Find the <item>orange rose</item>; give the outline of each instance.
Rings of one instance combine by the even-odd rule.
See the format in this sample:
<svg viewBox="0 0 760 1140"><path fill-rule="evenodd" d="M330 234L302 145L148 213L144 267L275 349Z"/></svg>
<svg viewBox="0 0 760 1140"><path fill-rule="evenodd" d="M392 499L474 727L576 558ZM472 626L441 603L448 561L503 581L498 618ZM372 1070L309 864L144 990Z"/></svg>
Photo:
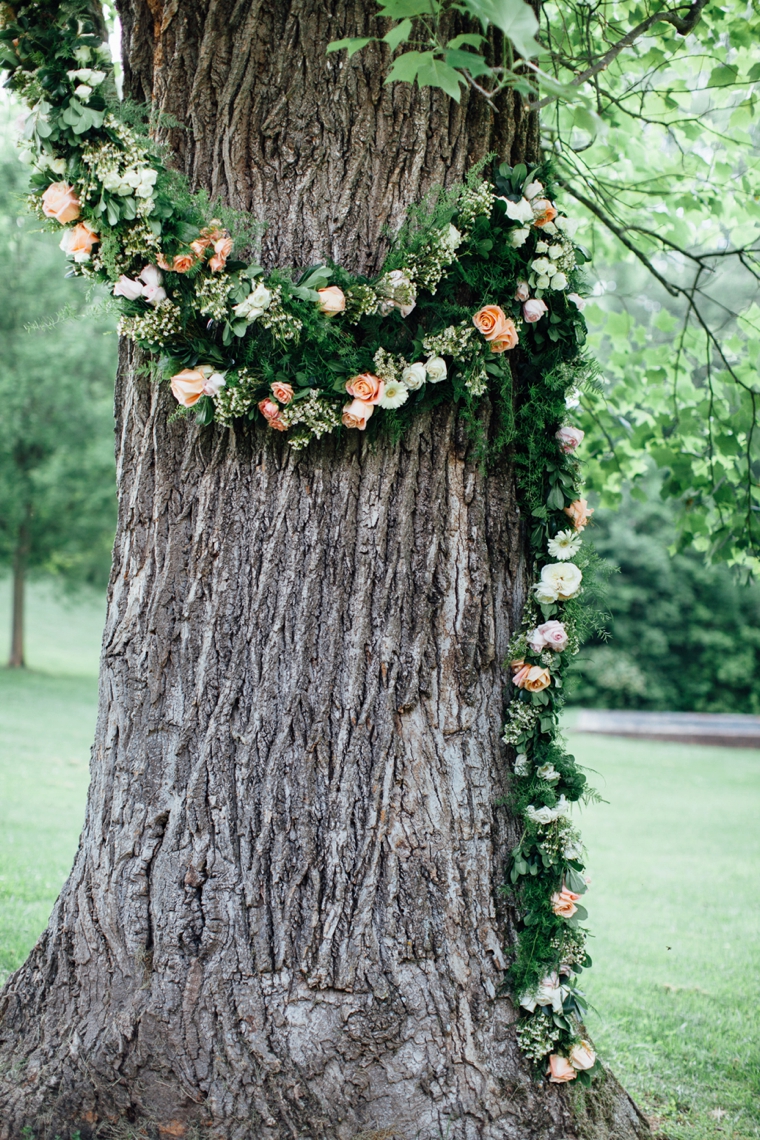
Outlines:
<svg viewBox="0 0 760 1140"><path fill-rule="evenodd" d="M491 342L501 340L508 332L508 319L500 307L491 305L479 310L472 318L474 325L487 341ZM509 322L514 328L513 322Z"/></svg>
<svg viewBox="0 0 760 1140"><path fill-rule="evenodd" d="M345 310L346 304L345 296L342 290L338 286L333 286L317 290L320 299L319 306L320 312L328 316L334 315Z"/></svg>
<svg viewBox="0 0 760 1140"><path fill-rule="evenodd" d="M350 403L344 406L342 417L342 422L345 427L364 431L368 420L374 412L374 405L357 398Z"/></svg>
<svg viewBox="0 0 760 1140"><path fill-rule="evenodd" d="M42 195L42 209L45 216L53 218L63 225L80 217L80 203L71 185L65 182L52 183Z"/></svg>
<svg viewBox="0 0 760 1140"><path fill-rule="evenodd" d="M586 499L580 499L573 502L567 507L564 508L564 512L571 520L576 531L583 529L587 524L594 510L588 508Z"/></svg>
<svg viewBox="0 0 760 1140"><path fill-rule="evenodd" d="M549 1074L549 1081L552 1083L564 1083L576 1079L577 1073L575 1069L570 1063L567 1058L557 1055L551 1055L549 1058L549 1067L547 1071Z"/></svg>
<svg viewBox="0 0 760 1140"><path fill-rule="evenodd" d="M75 261L81 262L88 259L93 247L99 240L99 235L88 222L82 222L66 231L61 239L60 246L66 253L73 256Z"/></svg>
<svg viewBox="0 0 760 1140"><path fill-rule="evenodd" d="M566 918L570 918L576 913L577 909L575 903L579 900L581 896L571 891L563 885L562 891L553 893L551 900L553 912L557 915Z"/></svg>
<svg viewBox="0 0 760 1140"><path fill-rule="evenodd" d="M513 348L518 342L518 337L517 330L511 318L505 318L505 328L503 334L490 342L491 352L496 353L500 353Z"/></svg>
<svg viewBox="0 0 760 1140"><path fill-rule="evenodd" d="M534 214L534 226L541 228L555 219L557 215L557 211L554 205L546 198L536 198L531 203Z"/></svg>
<svg viewBox="0 0 760 1140"><path fill-rule="evenodd" d="M529 672L526 677L523 686L528 692L538 692L550 686L551 682L551 675L548 669L537 666L531 666Z"/></svg>
<svg viewBox="0 0 760 1140"><path fill-rule="evenodd" d="M228 257L232 250L233 246L233 240L228 236L224 236L213 242L214 254L208 262L212 272L217 272L224 268Z"/></svg>
<svg viewBox="0 0 760 1140"><path fill-rule="evenodd" d="M204 387L206 380L205 373L198 369L185 369L171 377L171 388L176 400L183 406L192 407L204 393Z"/></svg>
<svg viewBox="0 0 760 1140"><path fill-rule="evenodd" d="M286 431L288 426L280 417L280 406L268 397L258 403L258 408L267 421L269 427L279 431Z"/></svg>
<svg viewBox="0 0 760 1140"><path fill-rule="evenodd" d="M369 373L365 373L352 377L346 384L346 390L354 398L364 403L373 405L378 403L384 392L384 382L378 377Z"/></svg>
<svg viewBox="0 0 760 1140"><path fill-rule="evenodd" d="M286 383L278 382L271 383L271 389L274 396L280 403L286 405L290 403L294 394L294 390L292 386Z"/></svg>

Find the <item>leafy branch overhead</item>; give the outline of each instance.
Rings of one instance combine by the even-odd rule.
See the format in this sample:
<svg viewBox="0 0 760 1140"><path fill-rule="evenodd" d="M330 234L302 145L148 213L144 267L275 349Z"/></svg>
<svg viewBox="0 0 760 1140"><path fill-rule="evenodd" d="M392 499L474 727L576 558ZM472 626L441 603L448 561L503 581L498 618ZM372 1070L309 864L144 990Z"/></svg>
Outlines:
<svg viewBox="0 0 760 1140"><path fill-rule="evenodd" d="M676 500L680 546L694 544L712 557L755 567L760 548L760 402L757 285L760 275L760 186L758 180L757 86L760 82L760 11L742 0L654 3L620 0L544 2L537 7L538 20L523 2L462 3L383 3L378 14L395 21L382 39L394 52L386 79L440 87L454 98L483 97L496 109L500 92L511 86L541 118L542 145L566 191L575 197L586 225L581 239L593 246L598 302L590 312L592 344L605 363L605 395L583 394L584 425L591 450L590 481L608 503L616 501L625 481L643 478L650 459L664 472L663 494ZM447 42L442 34L448 12L458 13L463 36ZM516 32L509 20L519 12L522 22ZM471 16L471 28L461 26L461 15Z"/></svg>

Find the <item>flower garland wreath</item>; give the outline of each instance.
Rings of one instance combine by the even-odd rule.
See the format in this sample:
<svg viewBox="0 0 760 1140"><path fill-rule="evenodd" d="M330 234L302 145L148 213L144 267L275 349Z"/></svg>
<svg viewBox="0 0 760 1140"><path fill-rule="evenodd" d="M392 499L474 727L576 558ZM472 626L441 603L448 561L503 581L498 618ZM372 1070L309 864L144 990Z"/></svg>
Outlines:
<svg viewBox="0 0 760 1140"><path fill-rule="evenodd" d="M585 1003L576 976L592 962L586 952L584 854L579 834L569 819L570 804L589 794L584 777L562 746L558 725L564 675L587 618L578 601L589 555L582 550L582 533L591 513L580 494L578 464L573 455L584 433L564 420L577 402L577 386L593 377L593 365L581 353L585 337L579 269L587 257L572 241L575 225L552 202L550 169L500 165L489 181L477 169L463 186L435 194L411 213L376 278L357 277L334 265L319 265L299 275L235 259L235 249L255 246L258 231L246 217L219 209L215 219L206 196L190 192L185 178L165 167L163 154L144 125L143 111L118 101L108 47L83 3L25 0L1 13L0 60L8 86L28 103L21 156L32 168L30 207L63 231L61 242L72 272L107 284L121 311L119 331L159 358L153 373L169 380L182 414L192 408L200 425L261 417L295 449L336 430L402 431L415 409L445 400L472 405L489 389L502 412L499 446L512 445L539 578L509 652L516 697L508 705L504 741L516 751L509 802L524 824L504 889L513 895L519 919L506 980L520 1010L516 1028L521 1049L553 1083L590 1079L600 1066L582 1028Z"/></svg>

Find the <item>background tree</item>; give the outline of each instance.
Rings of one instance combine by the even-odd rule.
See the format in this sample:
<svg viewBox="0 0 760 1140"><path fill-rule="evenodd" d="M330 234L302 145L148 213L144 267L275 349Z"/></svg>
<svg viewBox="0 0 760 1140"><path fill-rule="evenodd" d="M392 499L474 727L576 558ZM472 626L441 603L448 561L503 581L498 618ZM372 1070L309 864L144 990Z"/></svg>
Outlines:
<svg viewBox="0 0 760 1140"><path fill-rule="evenodd" d="M115 337L106 337L110 322L90 311L85 283L66 281L57 243L28 216L23 199L27 178L6 130L0 155L0 330L3 340L3 365L0 382L0 562L11 570L13 594L10 667L24 665L24 588L28 573L51 573L70 586L82 582L102 584L107 578L115 519L114 469L112 450L112 379L116 346Z"/></svg>

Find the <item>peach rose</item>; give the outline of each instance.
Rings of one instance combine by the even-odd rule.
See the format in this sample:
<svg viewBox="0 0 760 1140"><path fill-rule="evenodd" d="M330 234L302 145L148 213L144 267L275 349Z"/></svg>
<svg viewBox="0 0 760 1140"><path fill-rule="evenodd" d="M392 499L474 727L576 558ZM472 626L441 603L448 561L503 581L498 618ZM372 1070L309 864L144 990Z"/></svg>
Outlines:
<svg viewBox="0 0 760 1140"><path fill-rule="evenodd" d="M519 688L524 687L525 681L532 667L521 662L513 662L512 667L515 671L512 679L514 684Z"/></svg>
<svg viewBox="0 0 760 1140"><path fill-rule="evenodd" d="M593 1067L596 1061L596 1054L590 1043L586 1039L574 1045L569 1054L569 1060L575 1069L580 1071L589 1069Z"/></svg>
<svg viewBox="0 0 760 1140"><path fill-rule="evenodd" d="M269 427L279 431L286 431L288 425L284 423L280 416L280 406L269 398L265 398L258 403L259 410L267 421Z"/></svg>
<svg viewBox="0 0 760 1140"><path fill-rule="evenodd" d="M514 330L514 324L506 316L500 307L492 305L483 308L473 315L472 320L474 325L487 341L491 342L503 339L507 332L508 324L512 324Z"/></svg>
<svg viewBox="0 0 760 1140"><path fill-rule="evenodd" d="M319 311L328 316L334 315L345 310L346 304L345 294L337 285L316 290L320 299L319 304Z"/></svg>
<svg viewBox="0 0 760 1140"><path fill-rule="evenodd" d="M557 215L557 211L554 205L546 198L536 198L531 202L534 214L534 226L541 228L555 219Z"/></svg>
<svg viewBox="0 0 760 1140"><path fill-rule="evenodd" d="M511 318L506 318L505 325L505 329L503 335L491 342L490 347L492 353L500 353L513 348L518 342L518 337L517 330Z"/></svg>
<svg viewBox="0 0 760 1140"><path fill-rule="evenodd" d="M549 1075L549 1079L550 1083L564 1083L576 1079L577 1075L576 1069L571 1065L567 1058L554 1054L549 1057L549 1067L547 1071Z"/></svg>
<svg viewBox="0 0 760 1140"><path fill-rule="evenodd" d="M583 529L587 524L594 510L587 507L587 500L583 499L573 501L569 506L564 508L564 512L571 520L576 531Z"/></svg>
<svg viewBox="0 0 760 1140"><path fill-rule="evenodd" d="M379 377L369 373L365 373L352 377L346 384L346 390L355 399L367 404L377 404L383 395L384 383Z"/></svg>
<svg viewBox="0 0 760 1140"><path fill-rule="evenodd" d="M353 428L364 431L368 420L374 412L374 404L355 398L351 403L344 406L342 418L343 425L348 428Z"/></svg>
<svg viewBox="0 0 760 1140"><path fill-rule="evenodd" d="M71 185L65 182L59 182L50 184L42 196L42 209L45 216L53 218L63 225L80 217L80 203Z"/></svg>
<svg viewBox="0 0 760 1140"><path fill-rule="evenodd" d="M88 222L82 222L64 233L60 246L66 253L74 257L74 260L80 262L88 260L93 247L99 240L99 235Z"/></svg>
<svg viewBox="0 0 760 1140"><path fill-rule="evenodd" d="M271 384L272 394L279 403L286 405L290 403L294 394L294 390L292 386L286 383L276 381Z"/></svg>
<svg viewBox="0 0 760 1140"><path fill-rule="evenodd" d="M233 241L228 235L219 239L213 243L214 253L209 262L212 272L217 272L224 268L228 257L232 250L233 246Z"/></svg>
<svg viewBox="0 0 760 1140"><path fill-rule="evenodd" d="M171 377L171 386L172 392L179 404L186 407L192 407L204 393L206 378L205 373L199 369L185 369Z"/></svg>
<svg viewBox="0 0 760 1140"><path fill-rule="evenodd" d="M562 890L553 894L551 899L553 912L557 915L566 918L570 918L576 913L577 909L575 903L579 900L581 896L571 891L564 884Z"/></svg>
<svg viewBox="0 0 760 1140"><path fill-rule="evenodd" d="M530 670L524 682L524 688L530 692L538 692L550 686L551 682L551 675L548 669L537 666L531 666Z"/></svg>
<svg viewBox="0 0 760 1140"><path fill-rule="evenodd" d="M191 252L179 254L174 256L170 264L162 253L157 256L157 263L164 271L171 271L179 273L185 273L194 265L197 260L196 255Z"/></svg>

